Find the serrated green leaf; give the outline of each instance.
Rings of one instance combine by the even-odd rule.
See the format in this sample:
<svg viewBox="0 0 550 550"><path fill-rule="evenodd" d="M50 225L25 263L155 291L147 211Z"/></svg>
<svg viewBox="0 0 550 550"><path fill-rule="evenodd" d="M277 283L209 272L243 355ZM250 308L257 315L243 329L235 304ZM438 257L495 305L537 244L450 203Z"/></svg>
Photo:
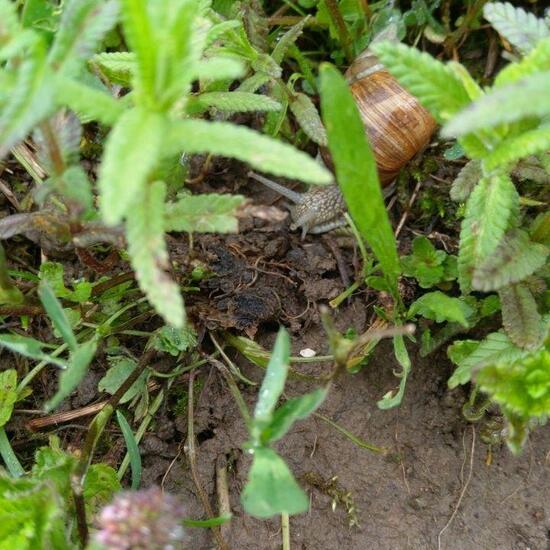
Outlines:
<svg viewBox="0 0 550 550"><path fill-rule="evenodd" d="M459 280L462 291L466 293L471 289L471 279L474 268L497 248L508 227L512 215L519 207L519 197L513 183L507 175L501 174L495 174L494 176L483 178L472 192L467 202L465 216L461 226L460 243L458 262Z"/></svg>
<svg viewBox="0 0 550 550"><path fill-rule="evenodd" d="M134 84L138 96L144 95L144 101L153 102L156 81L157 65L156 49L151 46L157 42L152 22L148 16L147 0L121 0L121 16L126 40L136 59L136 76Z"/></svg>
<svg viewBox="0 0 550 550"><path fill-rule="evenodd" d="M325 147L328 145L326 132L316 107L308 95L301 93L295 93L289 102L289 106L300 126L309 138L319 145Z"/></svg>
<svg viewBox="0 0 550 550"><path fill-rule="evenodd" d="M91 65L97 67L100 72L111 82L125 87L129 87L133 76L136 71L136 55L132 52L103 52L93 56L90 61Z"/></svg>
<svg viewBox="0 0 550 550"><path fill-rule="evenodd" d="M304 27L310 18L310 16L306 16L300 20L297 24L291 27L278 41L272 52L271 56L276 63L280 65L284 58L289 47L296 42L302 33Z"/></svg>
<svg viewBox="0 0 550 550"><path fill-rule="evenodd" d="M453 182L450 191L450 196L453 201L460 202L466 201L482 176L481 164L479 160L471 160L463 167Z"/></svg>
<svg viewBox="0 0 550 550"><path fill-rule="evenodd" d="M54 90L52 82L52 77L45 63L44 50L43 44L36 39L33 44L32 53L27 54L17 69L15 83L8 93L6 102L2 107L0 115L0 159L4 156L12 146L22 139L33 129L36 124L53 112L55 107L54 100Z"/></svg>
<svg viewBox="0 0 550 550"><path fill-rule="evenodd" d="M63 11L60 24L48 56L48 63L57 71L69 76L77 74L83 64L99 45L104 35L115 25L118 15L118 2L114 0L72 0L67 3Z"/></svg>
<svg viewBox="0 0 550 550"><path fill-rule="evenodd" d="M520 281L532 274L544 265L550 251L547 247L541 244L531 241L526 231L516 230L508 232L493 253L488 256L474 267L472 282L473 289L483 291L497 290L506 285Z"/></svg>
<svg viewBox="0 0 550 550"><path fill-rule="evenodd" d="M499 167L514 163L523 158L550 150L550 126L543 126L535 129L526 131L517 136L510 137L503 140L491 150L491 152L483 159L483 165L486 172L489 172Z"/></svg>
<svg viewBox="0 0 550 550"><path fill-rule="evenodd" d="M507 334L515 345L522 348L529 349L533 349L541 344L544 334L542 318L537 308L537 304L529 288L524 284L519 283L504 287L499 290L503 323L504 328Z"/></svg>
<svg viewBox="0 0 550 550"><path fill-rule="evenodd" d="M499 33L522 52L528 52L542 39L550 36L550 32L543 19L539 19L533 13L525 11L522 7L515 7L511 4L507 2L494 2L485 5L483 9L484 16Z"/></svg>
<svg viewBox="0 0 550 550"><path fill-rule="evenodd" d="M18 396L17 393L17 373L15 369L8 369L0 372L0 427L4 426L9 420L12 414L13 408Z"/></svg>
<svg viewBox="0 0 550 550"><path fill-rule="evenodd" d="M54 80L56 97L59 102L67 106L79 116L91 120L97 121L109 126L115 124L126 108L121 102L116 100L111 96L99 90L86 85L72 79L68 79L61 76L56 76Z"/></svg>
<svg viewBox="0 0 550 550"><path fill-rule="evenodd" d="M59 376L59 386L57 391L54 395L45 405L45 410L48 412L58 407L60 403L75 390L86 374L89 366L95 355L97 347L97 340L95 337L90 340L80 345L70 356L67 369L62 371Z"/></svg>
<svg viewBox="0 0 550 550"><path fill-rule="evenodd" d="M227 57L219 56L202 60L197 63L195 68L196 76L201 82L211 80L232 80L243 77L246 72L243 62ZM248 90L248 91L252 92L257 90ZM238 90L241 91L247 91L245 90Z"/></svg>
<svg viewBox="0 0 550 550"><path fill-rule="evenodd" d="M68 346L71 352L75 352L78 346L76 338L73 332L69 321L66 314L58 300L56 298L50 286L46 282L41 282L38 291L38 295L54 326L61 335L63 339Z"/></svg>
<svg viewBox="0 0 550 550"><path fill-rule="evenodd" d="M166 125L165 119L157 113L146 111L135 107L122 115L108 137L100 170L98 185L101 193L100 204L102 215L106 223L112 225L120 222L125 215L132 212L137 198L141 198L148 178L158 160L160 153Z"/></svg>
<svg viewBox="0 0 550 550"><path fill-rule="evenodd" d="M97 463L90 466L84 479L83 486L83 494L86 505L87 514L91 516L97 514L99 508L106 505L111 502L115 493L123 490L117 476L117 472L111 467L106 464L101 463Z"/></svg>
<svg viewBox="0 0 550 550"><path fill-rule="evenodd" d="M236 91L229 92L209 92L200 94L197 98L197 103L205 109L213 107L221 111L228 112L268 111L278 111L282 108L280 103L267 96L258 94Z"/></svg>
<svg viewBox="0 0 550 550"><path fill-rule="evenodd" d="M182 120L171 124L166 141L171 145L171 151L177 152L183 150L189 153L211 153L217 155L231 157L248 163L256 169L276 175L299 179L308 183L327 184L332 181L331 173L306 154L294 148L289 145L260 134L245 127L223 122L209 122L201 120Z"/></svg>
<svg viewBox="0 0 550 550"><path fill-rule="evenodd" d="M350 213L362 236L368 242L381 266L393 294L397 297L397 279L400 273L400 267L395 239L384 203L373 153L365 135L365 131L356 105L344 78L335 67L326 64L321 67L321 102L323 119L327 132L330 152L335 166L336 176Z"/></svg>
<svg viewBox="0 0 550 550"><path fill-rule="evenodd" d="M488 335L478 346L474 347L472 352L461 357L457 357L458 361L458 367L448 381L448 386L452 389L459 385L468 383L473 375L474 371L488 365L503 362L512 362L524 356L528 353L513 344L513 343L504 332L500 331Z"/></svg>
<svg viewBox="0 0 550 550"><path fill-rule="evenodd" d="M550 70L550 37L543 40L526 56L520 62L511 63L501 70L495 79L494 87L500 87L520 80L528 76L538 72Z"/></svg>
<svg viewBox="0 0 550 550"><path fill-rule="evenodd" d="M0 345L8 349L13 352L18 353L29 358L53 364L63 369L67 368L67 364L65 361L49 355L43 352L43 343L33 338L25 337L20 335L0 334Z"/></svg>
<svg viewBox="0 0 550 550"><path fill-rule="evenodd" d="M164 236L164 204L166 189L164 182L154 182L141 192L137 202L131 210L127 212L126 233L130 258L140 287L160 315L170 324L177 328L183 327L185 323L185 313L182 298L177 284L171 280L166 271L169 266L169 258Z"/></svg>
<svg viewBox="0 0 550 550"><path fill-rule="evenodd" d="M272 419L268 426L262 431L261 438L263 445L269 445L283 437L297 420L304 419L314 412L321 404L328 394L328 390L321 388L307 394L288 400L274 412Z"/></svg>
<svg viewBox="0 0 550 550"><path fill-rule="evenodd" d="M268 518L283 513L296 514L308 511L309 501L304 491L299 487L283 459L272 450L268 448L256 448L254 452L253 460L247 483L241 496L241 500L244 510L250 515L261 518Z"/></svg>
<svg viewBox="0 0 550 550"><path fill-rule="evenodd" d="M179 231L209 233L229 233L238 231L238 220L236 216L238 208L243 205L245 198L237 195L200 194L202 195L188 195L184 196L174 203L167 203L164 224L166 231Z"/></svg>
<svg viewBox="0 0 550 550"><path fill-rule="evenodd" d="M74 547L65 537L65 526L67 521L65 504L55 490L54 486L48 483L37 483L32 480L23 478L16 480L1 475L0 480L0 549L7 550L15 549L22 550L29 550L51 548L58 550L68 550Z"/></svg>
<svg viewBox="0 0 550 550"><path fill-rule="evenodd" d="M177 329L166 325L155 331L148 345L149 346L163 353L168 353L175 357L186 351L195 348L197 344L197 334L191 325L187 325L182 329Z"/></svg>
<svg viewBox="0 0 550 550"><path fill-rule="evenodd" d="M419 314L428 319L432 319L439 323L446 321L453 322L457 322L465 327L469 327L468 317L472 316L474 312L470 306L461 299L448 296L441 291L436 291L425 294L410 305L408 316L413 316Z"/></svg>
<svg viewBox="0 0 550 550"><path fill-rule="evenodd" d="M428 54L402 44L390 42L381 42L373 45L372 49L381 61L403 86L407 88L431 113L438 122L444 122L448 120L456 113L470 103L471 99L461 80L453 70Z"/></svg>
<svg viewBox="0 0 550 550"><path fill-rule="evenodd" d="M550 410L550 351L544 348L515 362L499 362L484 368L477 374L477 382L481 389L490 395L492 400L500 404L506 410L525 419L536 417L546 417Z"/></svg>
<svg viewBox="0 0 550 550"><path fill-rule="evenodd" d="M287 332L282 326L279 330L260 390L259 395L254 414L254 422L269 423L278 400L283 391L289 367L290 347L290 340Z"/></svg>
<svg viewBox="0 0 550 550"><path fill-rule="evenodd" d="M501 124L515 122L528 117L543 117L550 114L550 103L547 99L546 93L550 87L550 70L531 75L521 81L498 88L487 94L459 113L443 127L441 134L445 137L454 137L496 126Z"/></svg>

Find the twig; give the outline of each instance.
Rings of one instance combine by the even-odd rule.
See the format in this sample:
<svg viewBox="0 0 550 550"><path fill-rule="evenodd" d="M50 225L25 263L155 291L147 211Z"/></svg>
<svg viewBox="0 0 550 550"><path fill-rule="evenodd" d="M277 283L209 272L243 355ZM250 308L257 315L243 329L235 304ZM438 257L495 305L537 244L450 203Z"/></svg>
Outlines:
<svg viewBox="0 0 550 550"><path fill-rule="evenodd" d="M353 61L353 53L351 45L351 38L337 3L336 0L325 0L326 7L327 7L331 18L337 29L340 43L349 64Z"/></svg>
<svg viewBox="0 0 550 550"><path fill-rule="evenodd" d="M217 462L216 469L216 484L218 500L218 509L219 515L224 516L231 515L231 509L227 479L227 467L226 460L219 455ZM230 526L227 522L220 526L222 536L225 538L229 535Z"/></svg>
<svg viewBox="0 0 550 550"><path fill-rule="evenodd" d="M470 454L469 469L468 476L465 483L464 483L461 491L457 503L451 516L445 525L439 533L437 538L438 542L438 550L441 550L441 538L443 534L452 523L457 514L464 496L471 480L473 472L473 466L476 435L475 427L472 424L472 440Z"/></svg>
<svg viewBox="0 0 550 550"><path fill-rule="evenodd" d="M401 218L397 227L395 231L395 237L397 237L401 231L404 225L412 207L417 197L421 185L421 181L418 181L413 192L406 209Z"/></svg>

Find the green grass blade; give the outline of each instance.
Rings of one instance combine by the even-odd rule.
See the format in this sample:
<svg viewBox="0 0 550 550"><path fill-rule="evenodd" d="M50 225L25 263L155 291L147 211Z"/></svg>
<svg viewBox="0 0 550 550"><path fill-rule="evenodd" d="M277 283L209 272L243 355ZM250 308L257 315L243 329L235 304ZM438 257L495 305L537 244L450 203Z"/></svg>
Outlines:
<svg viewBox="0 0 550 550"><path fill-rule="evenodd" d="M326 64L321 67L321 104L324 122L327 131L329 147L335 166L337 179L352 217L361 234L371 247L381 266L393 294L397 296L397 280L400 273L400 269L395 239L385 206L372 150L366 138L365 131L356 106L344 77L333 66Z"/></svg>
<svg viewBox="0 0 550 550"><path fill-rule="evenodd" d="M54 326L61 335L63 339L67 344L70 350L74 352L78 346L76 338L70 324L67 316L60 303L55 296L50 286L46 282L41 282L38 291L39 297Z"/></svg>
<svg viewBox="0 0 550 550"><path fill-rule="evenodd" d="M122 413L117 410L116 412L117 420L122 432L126 445L129 454L132 477L131 488L136 491L139 488L141 480L141 458L138 446L132 430L128 422Z"/></svg>
<svg viewBox="0 0 550 550"><path fill-rule="evenodd" d="M4 427L0 427L0 454L8 470L13 477L21 477L25 472L19 461L16 456L10 444L5 431Z"/></svg>

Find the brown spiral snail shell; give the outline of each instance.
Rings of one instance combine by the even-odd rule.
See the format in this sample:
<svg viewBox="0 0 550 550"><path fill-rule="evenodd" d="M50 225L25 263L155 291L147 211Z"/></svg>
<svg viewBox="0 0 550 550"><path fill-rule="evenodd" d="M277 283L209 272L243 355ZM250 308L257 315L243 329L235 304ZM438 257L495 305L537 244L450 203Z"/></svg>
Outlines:
<svg viewBox="0 0 550 550"><path fill-rule="evenodd" d="M365 128L367 136L374 153L381 185L386 187L395 179L402 167L427 145L436 127L436 122L429 112L388 72L373 53L367 48L353 62L345 74ZM302 233L321 233L345 224L343 217L345 204L337 186L315 187L305 193L299 194L256 174L250 173L250 176L284 195L297 205L291 209L292 228L302 227ZM332 168L332 164L328 150L321 148L321 155L326 164Z"/></svg>
<svg viewBox="0 0 550 550"><path fill-rule="evenodd" d="M427 145L436 127L436 122L429 112L385 69L378 59L370 50L366 49L357 58L348 69L345 75L348 81L375 156L381 183L386 186L396 177L402 167Z"/></svg>

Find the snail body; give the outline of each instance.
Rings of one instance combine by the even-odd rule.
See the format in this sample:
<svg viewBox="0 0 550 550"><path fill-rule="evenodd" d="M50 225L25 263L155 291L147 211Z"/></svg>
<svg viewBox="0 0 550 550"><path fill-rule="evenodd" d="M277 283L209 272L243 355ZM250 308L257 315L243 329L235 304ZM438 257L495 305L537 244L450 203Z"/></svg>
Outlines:
<svg viewBox="0 0 550 550"><path fill-rule="evenodd" d="M345 75L358 108L369 141L373 150L381 185L385 187L392 183L402 167L427 145L436 126L436 122L430 114L383 66L368 48L352 63ZM307 233L323 233L344 225L345 202L337 184L320 187L313 187L305 193L297 193L260 175L250 172L249 176L282 194L295 204L289 208L292 221L291 230L301 227L303 237ZM327 150L321 150L322 158L328 166L333 165Z"/></svg>

